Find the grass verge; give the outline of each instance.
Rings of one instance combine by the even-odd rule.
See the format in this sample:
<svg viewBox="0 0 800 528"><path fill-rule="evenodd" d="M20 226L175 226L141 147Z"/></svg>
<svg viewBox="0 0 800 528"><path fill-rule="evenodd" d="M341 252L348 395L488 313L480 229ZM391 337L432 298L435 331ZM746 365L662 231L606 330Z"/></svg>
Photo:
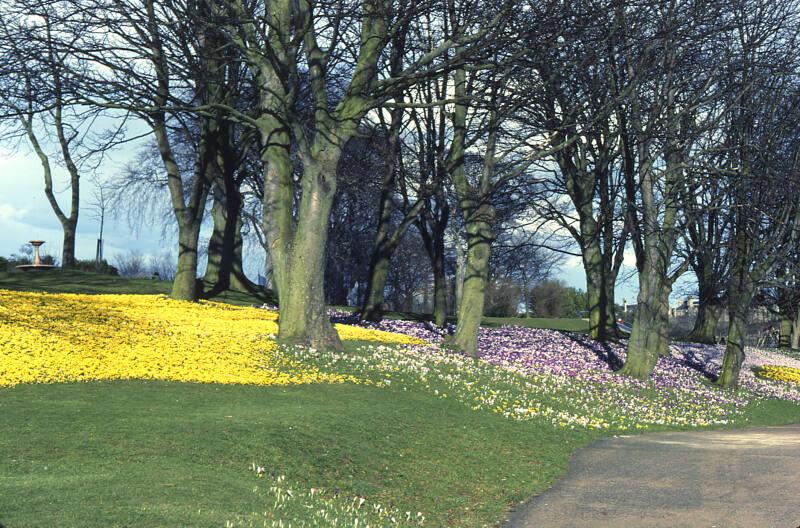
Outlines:
<svg viewBox="0 0 800 528"><path fill-rule="evenodd" d="M501 519L508 505L544 488L563 470L571 452L595 436L585 431L560 430L543 423L514 423L492 413L473 412L461 404L411 392L350 385L313 385L290 388L227 386L157 382L108 382L80 384L24 385L0 391L0 409L5 433L0 438L0 520L7 528L35 526L223 526L226 521L261 522L272 505L266 496L272 479L258 479L250 469L252 462L298 483L296 489L338 488L340 497L365 496L367 506L377 504L426 515L426 526L473 527Z"/></svg>

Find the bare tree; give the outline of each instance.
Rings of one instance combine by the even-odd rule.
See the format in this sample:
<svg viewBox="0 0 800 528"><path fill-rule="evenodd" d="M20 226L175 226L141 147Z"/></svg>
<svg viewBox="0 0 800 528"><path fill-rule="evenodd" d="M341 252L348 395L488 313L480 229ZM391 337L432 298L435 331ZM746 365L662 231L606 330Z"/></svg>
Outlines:
<svg viewBox="0 0 800 528"><path fill-rule="evenodd" d="M736 39L731 41L730 54L732 58L727 75L732 91L738 98L724 129L729 155L724 166L731 189L731 266L727 288L729 322L726 351L718 384L724 387L736 387L744 357L748 313L758 289L784 259L796 251L800 228L800 139L796 127L800 106L800 87L795 78L800 59L796 49L800 12L795 1L765 4L755 0L737 5L735 10Z"/></svg>
<svg viewBox="0 0 800 528"><path fill-rule="evenodd" d="M93 170L101 160L105 151L112 147L117 133L98 133L95 126L102 110L76 104L76 69L81 69L62 42L64 32L58 27L58 9L47 3L24 5L10 2L2 7L0 27L0 54L13 57L15 66L3 83L4 92L0 94L0 107L18 126L7 127L7 137L24 137L42 165L45 195L63 230L61 267L70 268L75 265L75 241L80 209L80 188L81 176ZM67 188L69 193L68 207L63 207L58 200L58 179L54 172L62 166L68 174Z"/></svg>
<svg viewBox="0 0 800 528"><path fill-rule="evenodd" d="M99 230L96 249L95 264L96 271L101 271L103 260L104 238L104 230L106 218L110 205L110 191L108 183L94 176L91 181L94 187L92 195L92 199L89 205L89 215L99 223Z"/></svg>
<svg viewBox="0 0 800 528"><path fill-rule="evenodd" d="M264 183L265 232L280 302L280 337L284 340L329 348L339 348L341 344L327 317L324 306L323 267L329 217L336 190L336 170L344 146L357 132L359 123L370 110L391 99L405 87L442 68L441 56L458 43L449 41L406 67L400 74L381 77L381 58L395 40L393 34L404 29L402 21L429 8L427 3L393 2L389 0L364 0L353 5L330 2L291 2L245 3L238 0L225 0L224 5L230 20L227 29L231 43L242 50L257 85L260 101L257 118L246 120L258 129L262 143L262 157L266 164ZM310 127L298 111L304 85L308 87L313 105L313 121ZM489 20L486 28L472 35L463 35L459 44L465 49L475 48L475 43L490 32L496 24ZM302 167L302 174L298 182L293 178L292 157L293 148ZM307 74L308 83L301 82ZM467 56L463 51L458 60Z"/></svg>

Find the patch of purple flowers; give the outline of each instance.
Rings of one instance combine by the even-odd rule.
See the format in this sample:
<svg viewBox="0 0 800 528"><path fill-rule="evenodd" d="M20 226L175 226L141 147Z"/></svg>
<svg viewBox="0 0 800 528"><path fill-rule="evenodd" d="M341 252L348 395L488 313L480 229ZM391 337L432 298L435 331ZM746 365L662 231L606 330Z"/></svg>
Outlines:
<svg viewBox="0 0 800 528"><path fill-rule="evenodd" d="M626 360L625 345L612 343L604 344L593 341L582 335L551 330L509 326L497 328L480 328L478 354L486 362L523 375L546 374L569 377L596 383L621 383L620 377L614 373ZM702 397L721 403L730 402L730 396L720 391L712 391L705 380L716 379L724 352L723 347L681 343L670 346L671 356L659 358L651 378L652 384L635 380L625 379L625 383L632 387L644 388L651 385L658 389L681 389L702 393ZM433 343L440 343L444 336L452 333L453 327L440 329L427 322L386 319L378 323L361 323L353 313L333 312L332 319L336 322L358 325L373 329L410 335ZM742 370L740 382L742 387L760 397L785 399L800 403L800 392L785 384L764 380L753 375L752 367L769 362L775 363L775 354L765 358L757 350L748 350L748 357Z"/></svg>

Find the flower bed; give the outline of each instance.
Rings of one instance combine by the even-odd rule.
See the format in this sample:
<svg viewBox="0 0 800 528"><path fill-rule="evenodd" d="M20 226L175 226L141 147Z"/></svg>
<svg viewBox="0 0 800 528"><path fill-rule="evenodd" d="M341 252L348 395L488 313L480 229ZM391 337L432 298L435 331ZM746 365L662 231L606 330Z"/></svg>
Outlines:
<svg viewBox="0 0 800 528"><path fill-rule="evenodd" d="M725 424L740 419L748 405L762 398L778 398L800 403L800 386L782 382L791 370L779 369L784 378L763 379L752 371L765 362L756 352L749 355L742 373L740 391L720 390L709 383L717 368L721 350L692 345L672 346L672 357L660 358L650 380L642 381L621 377L612 371L625 360L625 349L618 345L601 345L581 336L556 331L515 327L481 328L479 342L480 361L447 351L439 345L450 329L440 330L426 323L388 320L375 324L335 326L343 340L369 344L349 347L345 353L278 346L273 338L278 329L276 312L207 302L185 303L154 295L91 295L24 293L0 290L0 387L18 384L124 379L150 379L192 382L273 385L355 382L427 391L438 397L456 399L476 410L487 410L515 420L544 419L559 427L629 430L666 426L694 427ZM353 323L351 314L333 314L336 321Z"/></svg>
<svg viewBox="0 0 800 528"><path fill-rule="evenodd" d="M277 329L277 313L210 302L188 303L153 295L92 295L15 292L0 290L0 387L24 383L41 383L123 379L150 379L210 383L272 385L356 381L350 377L324 372L282 356L274 340ZM398 344L419 343L417 339L362 328L338 326L344 340L391 342Z"/></svg>
<svg viewBox="0 0 800 528"><path fill-rule="evenodd" d="M789 383L800 384L800 369L792 367L775 365L764 365L756 369L757 374L763 377Z"/></svg>
<svg viewBox="0 0 800 528"><path fill-rule="evenodd" d="M435 346L363 347L358 354L326 355L295 351L304 361L313 362L325 371L343 372L378 383L421 387L441 397L455 397L474 408L488 409L514 419L544 418L559 426L628 430L667 426L693 427L728 424L742 417L748 404L766 398L777 398L800 403L800 390L756 377L750 367L762 363L762 358L755 352L749 355L741 376L742 391L721 390L710 383L720 365L708 357L721 358L722 349L706 350L699 345L681 344L671 346L672 356L659 358L651 380L641 381L619 376L612 371L625 361L625 347L615 344L598 344L583 336L550 330L516 327L480 328L478 361L445 351L436 346L451 329L438 330L425 323L385 320L379 323L365 323L371 329L399 332L431 341ZM353 323L353 317L335 313L335 318Z"/></svg>

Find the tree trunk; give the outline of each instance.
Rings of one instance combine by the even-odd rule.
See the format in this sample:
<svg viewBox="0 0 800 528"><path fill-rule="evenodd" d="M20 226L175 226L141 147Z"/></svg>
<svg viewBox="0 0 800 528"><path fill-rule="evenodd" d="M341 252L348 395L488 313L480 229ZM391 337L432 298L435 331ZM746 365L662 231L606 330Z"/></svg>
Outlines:
<svg viewBox="0 0 800 528"><path fill-rule="evenodd" d="M795 316L792 328L791 343L791 348L795 350L800 350L800 306L798 306Z"/></svg>
<svg viewBox="0 0 800 528"><path fill-rule="evenodd" d="M458 237L455 244L456 250L456 260L455 283L454 291L455 297L455 302L454 313L458 313L460 309L461 303L463 296L464 279L466 275L466 256L461 239Z"/></svg>
<svg viewBox="0 0 800 528"><path fill-rule="evenodd" d="M179 248L176 275L172 287L171 297L175 299L193 301L197 299L197 275L198 255L199 235L200 227L199 223L183 221L179 225Z"/></svg>
<svg viewBox="0 0 800 528"><path fill-rule="evenodd" d="M335 194L335 176L340 148L335 152L327 152L327 160L305 161L303 178L303 195L298 216L297 228L286 259L287 266L277 277L280 295L279 338L284 342L308 346L318 349L341 349L341 342L327 315L324 291L325 252L330 214Z"/></svg>
<svg viewBox="0 0 800 528"><path fill-rule="evenodd" d="M365 321L377 322L381 320L383 315L384 294L386 282L388 277L390 260L389 255L376 249L372 257L368 284L363 307L361 313L361 319Z"/></svg>
<svg viewBox="0 0 800 528"><path fill-rule="evenodd" d="M447 283L445 270L444 235L444 230L436 230L434 240L435 249L432 260L434 280L434 289L433 316L434 324L440 328L445 326L447 318Z"/></svg>
<svg viewBox="0 0 800 528"><path fill-rule="evenodd" d="M745 356L745 346L747 334L747 317L755 292L755 287L754 283L745 270L736 272L735 267L732 273L733 278L728 289L729 306L728 310L729 320L726 349L720 374L717 384L725 388L732 388L738 385L739 375ZM741 263L734 263L735 266Z"/></svg>
<svg viewBox="0 0 800 528"><path fill-rule="evenodd" d="M658 352L661 357L670 357L669 342L669 298L672 290L671 283L668 279L662 286L662 292L660 301L659 320L658 343Z"/></svg>
<svg viewBox="0 0 800 528"><path fill-rule="evenodd" d="M719 378L718 377L717 384L725 388L732 388L737 386L739 375L745 356L744 348L745 344L747 322L746 317L741 310L735 309L729 309L729 323L727 335L727 342L725 354Z"/></svg>
<svg viewBox="0 0 800 528"><path fill-rule="evenodd" d="M242 224L241 215L241 199L236 189L227 189L223 194L218 188L211 211L213 222L212 234L209 240L207 265L204 277L204 282L212 287L209 294L213 295L230 289L241 291L249 291L253 289L243 272L242 242L241 233Z"/></svg>
<svg viewBox="0 0 800 528"><path fill-rule="evenodd" d="M788 349L792 348L792 332L794 324L794 314L781 310L780 314L779 337L778 349Z"/></svg>
<svg viewBox="0 0 800 528"><path fill-rule="evenodd" d="M687 337L687 340L698 343L713 344L717 343L716 331L721 312L721 306L714 303L704 302L701 298L698 308L696 319L692 330Z"/></svg>
<svg viewBox="0 0 800 528"><path fill-rule="evenodd" d="M477 357L477 340L479 327L482 319L485 299L485 290L488 279L491 244L493 239L492 224L494 217L494 211L491 206L483 205L478 211L471 213L477 216L471 220L467 214L466 230L468 247L467 252L465 276L463 284L463 297L459 306L457 326L452 342L454 348L474 357Z"/></svg>
<svg viewBox="0 0 800 528"><path fill-rule="evenodd" d="M667 337L661 334L665 332L663 310L664 304L662 299L663 291L663 277L647 264L640 274L640 289L637 299L638 303L628 347L627 360L619 373L639 379L647 379L653 371L662 346Z"/></svg>
<svg viewBox="0 0 800 528"><path fill-rule="evenodd" d="M800 306L798 300L800 296L796 290L792 288L783 288L779 292L777 307L778 307L780 324L779 327L780 330L778 347L782 349L789 349L794 348L793 338L796 320ZM779 278L784 278L779 275Z"/></svg>
<svg viewBox="0 0 800 528"><path fill-rule="evenodd" d="M257 285L248 279L244 272L243 259L243 250L242 227L243 223L241 215L236 215L236 223L234 231L233 252L230 268L231 272L230 277L230 289L243 292L251 292L257 289Z"/></svg>
<svg viewBox="0 0 800 528"><path fill-rule="evenodd" d="M211 211L211 215L213 222L213 229L208 243L206 272L203 279L206 284L211 286L211 292L217 293L228 290L230 286L230 270L229 266L230 254L225 255L230 249L226 243L229 226L226 209L222 199L218 194L214 192L214 199Z"/></svg>
<svg viewBox="0 0 800 528"><path fill-rule="evenodd" d="M63 228L63 245L62 252L61 267L67 269L74 268L76 263L75 256L75 246L76 232L75 225L70 222L66 222L62 224Z"/></svg>
<svg viewBox="0 0 800 528"><path fill-rule="evenodd" d="M718 279L714 274L712 257L707 253L702 253L694 269L698 284L698 310L692 331L687 335L687 340L699 343L710 344L716 344L716 329L722 309L721 302L717 289Z"/></svg>
<svg viewBox="0 0 800 528"><path fill-rule="evenodd" d="M587 280L587 295L589 303L590 336L593 340L602 341L617 337L614 303L613 280L610 280L610 266L606 266L603 256L598 247L592 244L584 248L582 257Z"/></svg>

